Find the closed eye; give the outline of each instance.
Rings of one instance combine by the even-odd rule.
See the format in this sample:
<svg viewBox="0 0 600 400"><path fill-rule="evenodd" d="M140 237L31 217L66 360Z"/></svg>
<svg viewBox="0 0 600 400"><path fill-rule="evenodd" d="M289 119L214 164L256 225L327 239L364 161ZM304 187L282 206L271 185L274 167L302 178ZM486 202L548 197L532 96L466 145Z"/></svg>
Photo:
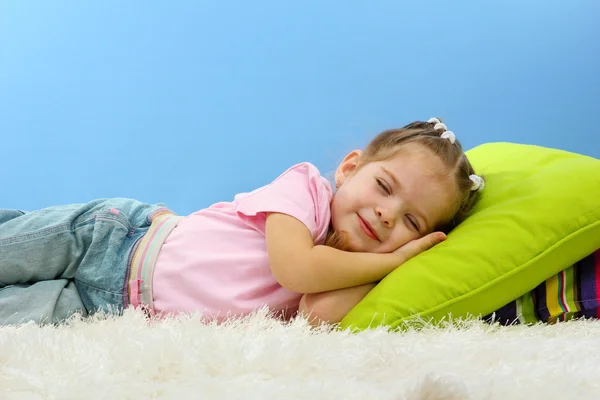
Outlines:
<svg viewBox="0 0 600 400"><path fill-rule="evenodd" d="M391 195L391 190L387 184L382 179L378 178L376 178L377 183L380 188L384 191L386 195Z"/></svg>
<svg viewBox="0 0 600 400"><path fill-rule="evenodd" d="M411 225L412 225L414 229L418 232L420 231L420 228L418 223L414 217L410 215L407 215L406 217Z"/></svg>

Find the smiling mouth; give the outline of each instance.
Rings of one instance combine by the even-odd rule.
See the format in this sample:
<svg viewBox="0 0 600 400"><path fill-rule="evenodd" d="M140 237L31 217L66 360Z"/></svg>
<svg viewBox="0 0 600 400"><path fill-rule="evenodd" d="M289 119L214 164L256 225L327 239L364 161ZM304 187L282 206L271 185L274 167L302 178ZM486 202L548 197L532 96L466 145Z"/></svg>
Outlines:
<svg viewBox="0 0 600 400"><path fill-rule="evenodd" d="M359 224L364 233L373 240L380 241L377 235L368 222L364 220L361 216L357 214L359 222Z"/></svg>

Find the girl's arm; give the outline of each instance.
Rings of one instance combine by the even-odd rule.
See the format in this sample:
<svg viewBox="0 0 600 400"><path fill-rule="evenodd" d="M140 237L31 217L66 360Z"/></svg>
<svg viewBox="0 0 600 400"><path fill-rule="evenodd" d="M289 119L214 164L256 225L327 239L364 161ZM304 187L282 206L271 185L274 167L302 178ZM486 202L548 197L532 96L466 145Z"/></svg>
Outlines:
<svg viewBox="0 0 600 400"><path fill-rule="evenodd" d="M309 230L302 222L288 215L276 213L267 215L266 226L266 241L271 270L274 276L281 286L298 293L316 293L357 286L378 281L409 259L438 243L446 237L443 233L437 232L411 242L392 253L367 253L342 251L328 246L314 244Z"/></svg>
<svg viewBox="0 0 600 400"><path fill-rule="evenodd" d="M375 287L376 283L371 283L349 288L341 289L325 292L310 294L305 294L302 298L300 304L299 313L308 319L310 324L316 327L323 323L330 324L334 324L340 322L351 309L355 306Z"/></svg>

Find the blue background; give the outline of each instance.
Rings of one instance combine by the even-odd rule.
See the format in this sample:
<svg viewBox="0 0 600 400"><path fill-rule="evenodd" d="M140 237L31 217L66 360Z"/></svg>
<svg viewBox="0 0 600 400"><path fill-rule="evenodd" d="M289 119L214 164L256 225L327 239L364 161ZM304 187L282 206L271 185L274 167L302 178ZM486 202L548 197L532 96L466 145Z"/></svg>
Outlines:
<svg viewBox="0 0 600 400"><path fill-rule="evenodd" d="M458 1L336 1L160 1L5 1L0 2L0 168L1 172L0 207L28 209L114 196L132 197L148 202L164 202L178 213L188 213L267 183L297 161L311 161L326 175L348 151L365 145L380 130L440 115L468 149L487 141L511 141L549 146L600 157L600 1Z"/></svg>

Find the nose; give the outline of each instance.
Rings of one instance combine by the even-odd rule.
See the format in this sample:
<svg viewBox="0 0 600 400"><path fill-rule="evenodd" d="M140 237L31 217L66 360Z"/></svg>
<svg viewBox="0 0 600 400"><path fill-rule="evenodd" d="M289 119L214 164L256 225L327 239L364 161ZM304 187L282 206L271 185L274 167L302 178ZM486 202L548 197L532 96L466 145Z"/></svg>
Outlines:
<svg viewBox="0 0 600 400"><path fill-rule="evenodd" d="M391 228L394 226L395 222L395 213L391 209L383 207L378 207L374 210L377 216L380 220L386 227Z"/></svg>

